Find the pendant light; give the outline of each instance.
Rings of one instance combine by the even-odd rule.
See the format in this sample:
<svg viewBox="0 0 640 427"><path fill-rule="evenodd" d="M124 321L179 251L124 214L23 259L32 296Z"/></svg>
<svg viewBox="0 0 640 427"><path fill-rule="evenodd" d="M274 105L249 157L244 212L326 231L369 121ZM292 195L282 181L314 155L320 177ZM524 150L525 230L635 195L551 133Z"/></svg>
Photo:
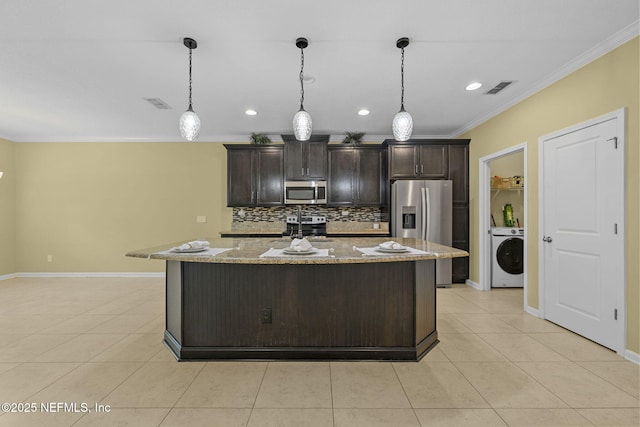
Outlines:
<svg viewBox="0 0 640 427"><path fill-rule="evenodd" d="M297 140L302 141L306 141L310 139L312 128L312 120L310 115L304 109L303 103L304 101L304 85L303 81L304 75L304 50L308 45L308 39L301 37L296 40L296 46L300 49L301 55L301 67L299 76L301 87L301 91L300 110L294 115L293 122L293 131Z"/></svg>
<svg viewBox="0 0 640 427"><path fill-rule="evenodd" d="M411 116L404 108L404 48L409 45L409 38L403 37L396 41L396 47L401 49L401 107L399 112L395 116L392 123L393 134L396 141L406 141L410 139L412 133L413 121Z"/></svg>
<svg viewBox="0 0 640 427"><path fill-rule="evenodd" d="M184 38L183 41L184 45L189 49L189 102L187 110L180 116L179 126L180 132L183 138L189 141L194 141L199 135L201 123L197 114L193 111L192 104L192 50L197 48L197 42L191 38Z"/></svg>

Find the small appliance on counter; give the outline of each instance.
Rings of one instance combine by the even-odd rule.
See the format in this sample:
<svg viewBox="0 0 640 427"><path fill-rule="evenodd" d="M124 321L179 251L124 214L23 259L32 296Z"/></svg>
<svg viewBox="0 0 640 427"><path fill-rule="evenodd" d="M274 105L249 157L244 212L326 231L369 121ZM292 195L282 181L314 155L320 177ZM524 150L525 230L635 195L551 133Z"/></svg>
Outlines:
<svg viewBox="0 0 640 427"><path fill-rule="evenodd" d="M327 236L327 224L326 217L322 216L301 216L299 221L297 216L288 216L286 220L286 231L282 234L285 236L298 236L300 228L302 232L302 236Z"/></svg>

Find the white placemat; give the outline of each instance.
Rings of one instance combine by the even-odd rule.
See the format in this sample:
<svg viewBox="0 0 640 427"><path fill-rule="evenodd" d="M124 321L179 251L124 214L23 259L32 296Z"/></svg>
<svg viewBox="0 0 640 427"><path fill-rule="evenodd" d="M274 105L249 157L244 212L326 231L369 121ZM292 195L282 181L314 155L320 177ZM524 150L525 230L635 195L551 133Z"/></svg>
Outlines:
<svg viewBox="0 0 640 427"><path fill-rule="evenodd" d="M232 248L208 248L207 250L199 252L176 252L172 250L167 250L150 254L153 255L166 255L164 254L178 255L182 254L183 255L206 256L215 256L219 254L234 249Z"/></svg>
<svg viewBox="0 0 640 427"><path fill-rule="evenodd" d="M353 249L362 252L364 256L380 256L403 255L408 255L412 254L427 255L431 254L431 253L413 248L408 246L404 247L409 251L403 252L399 252L395 253L391 252L385 252L377 250L377 247L355 247L354 245Z"/></svg>
<svg viewBox="0 0 640 427"><path fill-rule="evenodd" d="M283 249L270 248L269 250L260 255L260 257L293 257L297 258L314 257L329 257L329 249L317 249L313 254L303 255L298 255L288 254L282 251Z"/></svg>

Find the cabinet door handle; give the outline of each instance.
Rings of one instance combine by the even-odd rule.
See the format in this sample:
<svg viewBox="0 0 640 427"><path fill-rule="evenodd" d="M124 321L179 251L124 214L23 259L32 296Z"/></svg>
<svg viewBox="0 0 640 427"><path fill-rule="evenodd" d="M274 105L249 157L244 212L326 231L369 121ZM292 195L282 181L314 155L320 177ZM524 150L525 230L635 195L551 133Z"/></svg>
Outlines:
<svg viewBox="0 0 640 427"><path fill-rule="evenodd" d="M256 203L258 202L259 198L259 191L256 191Z"/></svg>
<svg viewBox="0 0 640 427"><path fill-rule="evenodd" d="M414 168L414 172L416 176L418 173L418 165L416 164Z"/></svg>
<svg viewBox="0 0 640 427"><path fill-rule="evenodd" d="M424 172L424 166L425 165L421 164L421 174L425 173Z"/></svg>
<svg viewBox="0 0 640 427"><path fill-rule="evenodd" d="M305 171L303 166L301 169L301 175L304 176L305 175Z"/></svg>
<svg viewBox="0 0 640 427"><path fill-rule="evenodd" d="M307 167L306 172L307 176L309 176L309 167Z"/></svg>

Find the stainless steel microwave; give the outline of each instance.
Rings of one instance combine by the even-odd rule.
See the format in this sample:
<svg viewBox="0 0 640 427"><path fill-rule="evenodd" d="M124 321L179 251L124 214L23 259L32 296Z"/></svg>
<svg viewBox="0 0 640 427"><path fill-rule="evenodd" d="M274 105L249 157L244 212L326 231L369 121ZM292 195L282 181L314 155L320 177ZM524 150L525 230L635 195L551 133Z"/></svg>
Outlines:
<svg viewBox="0 0 640 427"><path fill-rule="evenodd" d="M285 204L327 204L326 191L326 181L285 181L284 194Z"/></svg>

